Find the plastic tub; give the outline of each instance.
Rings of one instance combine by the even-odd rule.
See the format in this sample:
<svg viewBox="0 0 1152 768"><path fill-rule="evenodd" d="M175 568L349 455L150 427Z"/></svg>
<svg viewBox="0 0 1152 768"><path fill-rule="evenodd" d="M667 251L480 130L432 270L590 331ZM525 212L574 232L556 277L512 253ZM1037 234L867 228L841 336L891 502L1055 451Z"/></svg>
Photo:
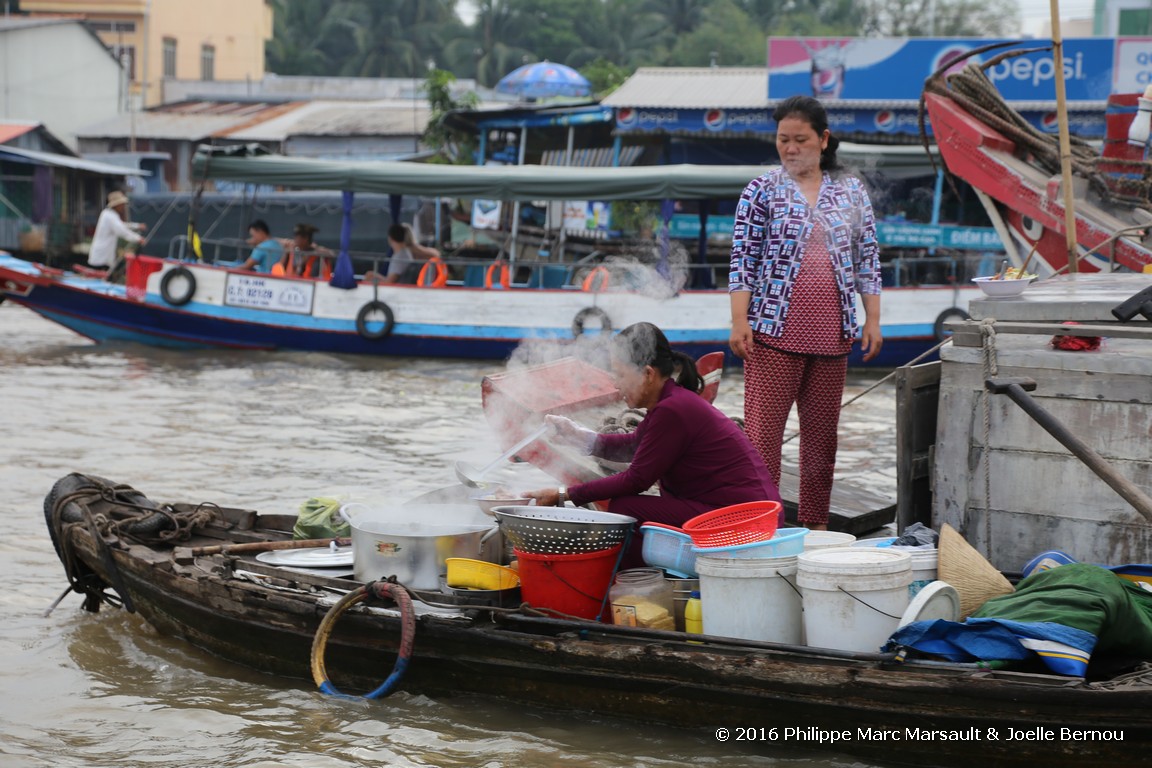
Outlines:
<svg viewBox="0 0 1152 768"><path fill-rule="evenodd" d="M830 548L851 546L857 539L854 535L840 532L821 530L813 530L804 539L804 552Z"/></svg>
<svg viewBox="0 0 1152 768"><path fill-rule="evenodd" d="M800 645L803 641L802 599L796 586L797 556L757 559L716 558L698 555L697 566L699 572L704 634L752 640Z"/></svg>
<svg viewBox="0 0 1152 768"><path fill-rule="evenodd" d="M770 540L726 547L711 547L707 548L693 547L693 551L697 557L703 556L715 558L744 559L759 559L795 556L804 551L806 538L811 532L805 528L790 528L779 530L776 535Z"/></svg>
<svg viewBox="0 0 1152 768"><path fill-rule="evenodd" d="M498 564L474 559L446 557L446 584L450 587L460 589L493 590L503 590L518 587L520 582L519 574L515 570Z"/></svg>
<svg viewBox="0 0 1152 768"><path fill-rule="evenodd" d="M911 557L908 553L881 548L836 547L799 554L796 582L803 596L803 622L807 644L816 647L862 652L877 652L895 630L910 601L907 587L912 580Z"/></svg>
<svg viewBox="0 0 1152 768"><path fill-rule="evenodd" d="M658 523L644 523L640 529L643 537L642 558L647 565L664 569L669 575L680 578L696 578L694 566L695 556L691 537L679 528Z"/></svg>

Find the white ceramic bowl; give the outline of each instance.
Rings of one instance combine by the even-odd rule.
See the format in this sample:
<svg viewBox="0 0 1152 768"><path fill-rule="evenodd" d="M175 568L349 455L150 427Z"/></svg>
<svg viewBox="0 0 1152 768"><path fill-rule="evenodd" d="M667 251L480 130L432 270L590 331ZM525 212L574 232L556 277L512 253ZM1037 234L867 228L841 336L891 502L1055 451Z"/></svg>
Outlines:
<svg viewBox="0 0 1152 768"><path fill-rule="evenodd" d="M1020 295L1036 277L1032 277L1021 279L998 279L990 277L974 277L972 281L980 287L984 294L990 297L1010 297Z"/></svg>
<svg viewBox="0 0 1152 768"><path fill-rule="evenodd" d="M495 516L492 510L498 506L526 506L532 504L532 499L524 498L514 498L491 496L481 496L474 499L485 513L494 518Z"/></svg>

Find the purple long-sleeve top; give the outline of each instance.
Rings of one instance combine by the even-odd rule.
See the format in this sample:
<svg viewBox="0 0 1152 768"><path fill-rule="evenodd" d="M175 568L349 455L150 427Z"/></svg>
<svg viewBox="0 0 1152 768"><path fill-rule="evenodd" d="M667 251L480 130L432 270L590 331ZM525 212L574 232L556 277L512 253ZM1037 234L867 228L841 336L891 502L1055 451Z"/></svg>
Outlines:
<svg viewBox="0 0 1152 768"><path fill-rule="evenodd" d="M753 501L766 500L781 501L779 492L760 456L743 432L733 421L697 394L681 387L670 379L664 385L658 401L633 433L614 435L600 434L593 447L593 454L609 460L631 462L628 468L617 474L568 488L569 497L577 506L598 500L641 494L658 481L661 493L716 508Z"/></svg>

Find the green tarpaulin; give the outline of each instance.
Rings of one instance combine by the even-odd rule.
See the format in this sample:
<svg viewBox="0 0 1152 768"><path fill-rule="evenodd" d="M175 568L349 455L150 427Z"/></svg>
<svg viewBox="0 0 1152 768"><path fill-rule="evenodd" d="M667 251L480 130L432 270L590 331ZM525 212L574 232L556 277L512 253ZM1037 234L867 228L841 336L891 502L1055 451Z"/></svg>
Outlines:
<svg viewBox="0 0 1152 768"><path fill-rule="evenodd" d="M509 200L581 200L736 199L749 181L768 169L760 166L680 165L617 167L503 166L463 166L400 162L346 162L259 154L250 147L228 152L212 151L202 146L193 159L193 175L198 179L228 180L293 188L341 190L432 197L436 196Z"/></svg>

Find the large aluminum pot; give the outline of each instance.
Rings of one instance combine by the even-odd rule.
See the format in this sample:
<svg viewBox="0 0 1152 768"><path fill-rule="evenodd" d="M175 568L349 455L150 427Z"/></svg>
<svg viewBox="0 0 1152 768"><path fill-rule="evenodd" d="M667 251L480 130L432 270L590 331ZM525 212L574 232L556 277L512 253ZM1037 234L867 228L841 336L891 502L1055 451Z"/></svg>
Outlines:
<svg viewBox="0 0 1152 768"><path fill-rule="evenodd" d="M364 509L357 514L350 514L347 508L343 513L351 521L355 579L363 582L395 576L401 584L416 589L439 591L441 575L446 571L446 559L452 556L498 562L501 554L499 542L492 540L498 527L473 505L422 504L383 510Z"/></svg>

